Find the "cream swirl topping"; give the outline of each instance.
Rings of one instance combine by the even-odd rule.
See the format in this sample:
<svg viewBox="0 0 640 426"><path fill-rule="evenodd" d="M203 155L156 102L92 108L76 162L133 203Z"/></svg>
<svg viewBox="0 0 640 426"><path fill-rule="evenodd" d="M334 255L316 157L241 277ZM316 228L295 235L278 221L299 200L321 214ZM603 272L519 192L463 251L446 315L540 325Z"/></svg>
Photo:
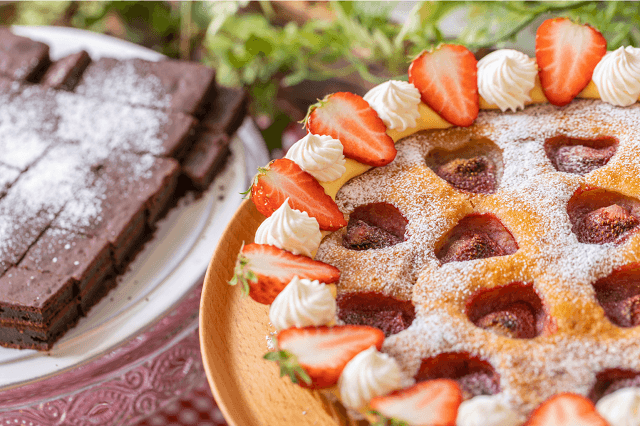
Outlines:
<svg viewBox="0 0 640 426"><path fill-rule="evenodd" d="M526 102L531 100L529 93L534 86L537 73L537 66L535 60L520 52L510 49L502 49L493 52L482 58L477 64L478 84L478 92L487 102L497 105L503 112L509 109L515 111L519 108L524 108Z"/></svg>
<svg viewBox="0 0 640 426"><path fill-rule="evenodd" d="M336 302L328 285L315 280L301 279L296 275L274 300L270 308L269 317L271 322L278 331L292 327L300 327L325 325L335 320L336 314Z"/></svg>
<svg viewBox="0 0 640 426"><path fill-rule="evenodd" d="M628 46L626 47L621 47L616 50L611 52L607 52L594 69L592 79L598 89L601 99L605 102L618 106L628 106L636 102L640 95L640 48Z"/></svg>
<svg viewBox="0 0 640 426"><path fill-rule="evenodd" d="M386 354L378 352L375 346L371 347L355 356L345 367L338 381L338 385L342 402L351 408L358 409L364 406L374 397L384 395L399 387L402 379L399 366L395 359Z"/></svg>
<svg viewBox="0 0 640 426"><path fill-rule="evenodd" d="M255 242L259 244L269 244L291 252L295 254L302 254L311 257L311 253L318 248L322 237L317 220L306 213L293 209L289 205L288 197L283 204L268 218L260 225L255 234Z"/></svg>
<svg viewBox="0 0 640 426"><path fill-rule="evenodd" d="M412 84L407 82L395 80L391 80L374 87L365 94L364 98L369 104L378 114L388 128L402 131L416 126L416 121L420 116L418 107L420 103L421 96L419 90Z"/></svg>
<svg viewBox="0 0 640 426"><path fill-rule="evenodd" d="M596 407L597 411L609 422L611 426L637 426L640 422L640 388L630 387L628 388L623 388L603 397L597 402Z"/></svg>
<svg viewBox="0 0 640 426"><path fill-rule="evenodd" d="M496 396L479 395L462 402L458 410L456 422L456 426L518 426L522 424L523 420L519 414L513 410Z"/></svg>
<svg viewBox="0 0 640 426"><path fill-rule="evenodd" d="M345 164L346 160L343 154L343 145L339 140L327 135L317 135L309 133L307 135L295 143L288 151L285 157L295 162L303 169L315 177L318 181L325 182L333 181L339 178L345 173L346 169Z"/></svg>

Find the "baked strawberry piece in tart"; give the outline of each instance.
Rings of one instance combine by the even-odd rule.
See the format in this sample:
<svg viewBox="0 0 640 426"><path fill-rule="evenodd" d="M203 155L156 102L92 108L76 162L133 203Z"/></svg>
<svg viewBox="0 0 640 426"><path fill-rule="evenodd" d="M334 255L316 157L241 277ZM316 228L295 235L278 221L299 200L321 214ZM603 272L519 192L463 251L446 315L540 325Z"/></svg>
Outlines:
<svg viewBox="0 0 640 426"><path fill-rule="evenodd" d="M640 49L624 48L607 53L605 40L595 28L565 19L550 19L538 28L535 59L514 50L498 50L477 61L464 46L443 45L418 56L409 67L409 82L391 81L377 86L363 97L337 92L311 108L306 124L309 133L286 155L301 171L279 188L272 178L265 193L260 172L252 188L252 199L267 218L257 231L254 244L268 250L284 250L336 268L340 277L327 280L301 275L271 287L276 295L270 309L270 320L278 332L276 350L265 357L277 361L293 381L338 397L353 417L383 424L432 425L624 425L637 423L640 368L639 322L640 266L640 200L639 144ZM355 328L380 330L383 344L358 345L358 353L345 354L339 345L318 343L319 335L338 340ZM326 381L314 377L317 366L308 361L310 353L327 352L315 357L322 368L336 354ZM238 265L248 271L262 269L240 256ZM322 218L330 212L334 230ZM278 168L283 160L275 160L268 168ZM307 198L297 190L308 187Z"/></svg>

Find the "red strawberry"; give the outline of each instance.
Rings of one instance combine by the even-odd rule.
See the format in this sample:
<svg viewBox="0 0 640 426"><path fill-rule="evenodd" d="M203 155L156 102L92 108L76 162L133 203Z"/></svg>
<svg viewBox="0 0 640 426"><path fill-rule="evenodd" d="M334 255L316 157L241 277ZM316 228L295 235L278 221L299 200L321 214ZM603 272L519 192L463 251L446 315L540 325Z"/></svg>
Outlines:
<svg viewBox="0 0 640 426"><path fill-rule="evenodd" d="M462 401L462 393L457 383L449 379L437 379L421 382L411 387L393 392L385 396L373 398L370 403L374 413L385 418L396 419L396 423L403 422L410 425L424 425L455 426L458 409Z"/></svg>
<svg viewBox="0 0 640 426"><path fill-rule="evenodd" d="M408 71L410 82L420 91L422 100L426 104L450 123L459 126L470 126L479 114L479 99L477 83L477 61L473 54L464 46L444 44L432 51L426 51L420 54L411 64Z"/></svg>
<svg viewBox="0 0 640 426"><path fill-rule="evenodd" d="M384 340L383 332L373 327L354 325L345 325L329 327L325 326L317 327L291 328L281 331L278 335L278 351L266 353L265 358L279 363L281 370L281 376L288 375L292 381L304 387L316 389L329 387L337 383L339 377L347 363L358 354L372 346L376 346L379 351Z"/></svg>
<svg viewBox="0 0 640 426"><path fill-rule="evenodd" d="M311 106L306 119L306 126L309 132L318 135L328 135L342 142L344 155L365 164L376 167L388 164L395 158L397 152L393 140L386 133L386 126L375 110L361 97L355 94L347 92L338 92L327 96L321 101Z"/></svg>
<svg viewBox="0 0 640 426"><path fill-rule="evenodd" d="M543 91L550 103L559 106L566 105L584 89L591 79L594 69L606 52L607 44L605 39L599 31L590 26L575 23L565 18L553 18L543 22L538 29L536 35L536 58L539 69L539 77Z"/></svg>
<svg viewBox="0 0 640 426"><path fill-rule="evenodd" d="M238 256L233 277L228 284L234 285L240 282L242 286L242 290L256 301L265 304L271 304L275 298L295 276L319 281L327 284L337 282L340 276L340 271L335 267L302 255L297 255L271 245L259 244L249 244L244 246Z"/></svg>
<svg viewBox="0 0 640 426"><path fill-rule="evenodd" d="M316 218L322 230L334 231L348 225L334 200L324 192L323 188L314 177L301 169L294 161L284 158L270 162L265 168L259 168L251 188L251 198L259 212L268 217L283 204L288 197L290 207L297 210L306 212L312 217Z"/></svg>
<svg viewBox="0 0 640 426"><path fill-rule="evenodd" d="M577 394L567 393L562 393L553 396L542 403L533 412L524 426L609 426L608 422L600 416L592 402L585 397Z"/></svg>

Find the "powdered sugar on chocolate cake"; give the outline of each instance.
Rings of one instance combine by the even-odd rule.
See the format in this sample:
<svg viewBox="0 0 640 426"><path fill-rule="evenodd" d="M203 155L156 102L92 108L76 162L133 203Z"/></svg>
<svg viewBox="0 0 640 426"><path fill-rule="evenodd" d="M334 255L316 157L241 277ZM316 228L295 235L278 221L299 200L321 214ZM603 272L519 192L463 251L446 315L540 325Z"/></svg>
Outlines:
<svg viewBox="0 0 640 426"><path fill-rule="evenodd" d="M500 397L525 415L551 395L562 392L574 392L586 395L593 387L598 372L614 368L640 371L639 328L619 328L607 320L595 297L593 283L619 267L640 261L640 233L632 233L623 243L587 244L578 241L567 213L567 204L577 190L597 187L635 198L640 194L640 105L620 108L594 100L575 100L564 109L549 105L530 106L516 114L482 111L472 127L419 132L396 143L398 154L392 164L371 170L349 181L337 194L336 203L347 216L357 207L371 203L387 202L398 208L408 221L405 241L392 247L360 251L351 250L342 246L342 230L323 240L316 258L340 268L342 275L337 292L379 292L404 300L411 300L416 308L416 317L410 327L385 339L383 350L398 359L407 378L415 377L424 360L442 353L465 353L487 362L499 377ZM547 322L540 335L531 339L508 338L476 326L466 317L469 297L484 289L498 288L514 282L531 283L542 303ZM441 264L434 254L459 221L472 213L495 215L513 236L519 247L514 254ZM436 175L425 160L433 149L455 151L478 142L486 141L487 156L496 164L498 183L495 194L480 194L458 190ZM607 164L583 175L557 171L544 151L545 140L560 135L570 138L590 139L612 137L618 140L617 151Z"/></svg>
<svg viewBox="0 0 640 426"><path fill-rule="evenodd" d="M83 229L102 220L102 203L107 189L100 177L100 166L108 159L122 168L121 177L129 184L148 177L157 155L162 155L169 115L162 111L91 98L63 91L58 92L33 86L24 88L0 107L0 130L3 136L0 147L4 153L0 160L2 175L0 179L0 224L0 257L5 269L19 260L26 250L57 216L60 220L58 225L69 230ZM118 163L118 157L128 155L128 161ZM144 92L144 87L135 90Z"/></svg>
<svg viewBox="0 0 640 426"><path fill-rule="evenodd" d="M76 93L100 99L111 99L118 100L120 104L140 105L160 109L167 109L171 102L171 95L167 94L159 78L150 74L148 69L151 65L147 62L134 59L121 61L109 58L104 58L92 64L84 74L76 89Z"/></svg>

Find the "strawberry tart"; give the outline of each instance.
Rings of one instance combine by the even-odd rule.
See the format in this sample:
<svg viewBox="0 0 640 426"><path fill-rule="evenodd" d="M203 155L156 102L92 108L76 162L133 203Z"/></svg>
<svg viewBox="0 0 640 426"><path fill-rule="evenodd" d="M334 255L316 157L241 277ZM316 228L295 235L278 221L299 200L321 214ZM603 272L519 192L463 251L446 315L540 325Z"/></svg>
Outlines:
<svg viewBox="0 0 640 426"><path fill-rule="evenodd" d="M263 357L278 363L282 374L304 387L322 390L344 405L352 416L382 425L532 426L537 425L640 425L640 232L640 129L640 49L626 46L608 53L604 37L594 28L559 17L545 21L537 30L535 59L515 50L496 50L478 61L466 47L446 44L421 54L410 64L407 81L388 81L361 97L350 93L334 93L311 107L305 123L309 133L286 154L258 171L250 191L251 199L266 219L239 254L234 279L256 302L270 304L269 320L277 332L275 348Z"/></svg>

